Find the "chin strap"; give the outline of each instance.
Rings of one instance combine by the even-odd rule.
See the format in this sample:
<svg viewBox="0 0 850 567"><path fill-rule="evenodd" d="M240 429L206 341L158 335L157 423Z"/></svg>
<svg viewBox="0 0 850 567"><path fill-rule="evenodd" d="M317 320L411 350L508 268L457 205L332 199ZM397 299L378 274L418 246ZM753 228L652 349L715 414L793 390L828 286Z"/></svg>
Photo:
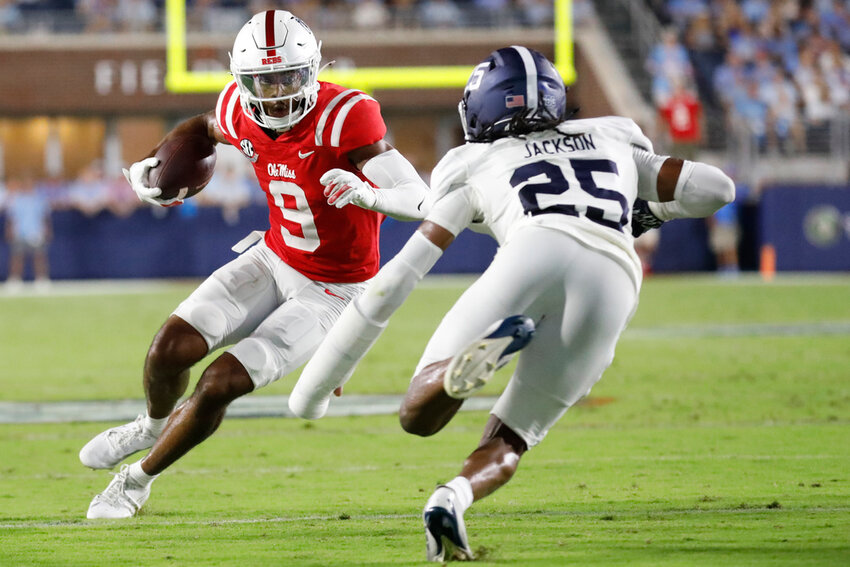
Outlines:
<svg viewBox="0 0 850 567"><path fill-rule="evenodd" d="M317 76L322 73L322 72L336 63L336 60L331 60L325 64L320 67L317 73Z"/></svg>

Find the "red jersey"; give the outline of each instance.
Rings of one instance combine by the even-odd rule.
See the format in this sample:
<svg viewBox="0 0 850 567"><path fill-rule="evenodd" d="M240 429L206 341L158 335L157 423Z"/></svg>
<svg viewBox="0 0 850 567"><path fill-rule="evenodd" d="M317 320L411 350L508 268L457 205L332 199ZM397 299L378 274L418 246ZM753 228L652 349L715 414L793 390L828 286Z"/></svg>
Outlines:
<svg viewBox="0 0 850 567"><path fill-rule="evenodd" d="M698 142L701 138L699 119L701 108L699 100L687 93L673 95L661 109L662 114L669 127L670 136L674 142Z"/></svg>
<svg viewBox="0 0 850 567"><path fill-rule="evenodd" d="M365 93L321 81L316 106L290 130L274 138L242 112L236 82L230 82L220 94L216 109L217 124L228 142L240 149L252 163L261 188L266 194L269 210L270 229L265 233L265 242L284 262L309 278L323 282L348 283L365 281L375 275L379 267L378 235L382 214L352 205L340 209L328 204L319 179L329 169L340 168L350 171L365 179L346 157L349 151L381 141L387 131L377 102Z"/></svg>

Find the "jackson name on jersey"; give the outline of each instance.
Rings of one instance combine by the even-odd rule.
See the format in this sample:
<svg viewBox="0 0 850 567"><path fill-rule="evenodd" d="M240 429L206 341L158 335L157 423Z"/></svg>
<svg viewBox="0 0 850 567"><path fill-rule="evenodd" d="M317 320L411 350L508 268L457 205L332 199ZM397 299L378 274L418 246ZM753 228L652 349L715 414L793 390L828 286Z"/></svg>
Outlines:
<svg viewBox="0 0 850 567"><path fill-rule="evenodd" d="M341 168L352 171L365 180L346 157L354 149L372 144L382 139L387 132L378 103L362 92L321 81L316 107L289 131L278 133L265 130L243 113L236 83L231 81L220 94L216 109L217 124L228 142L238 148L251 161L261 188L265 192L269 209L270 228L265 235L265 243L289 265L311 279L327 282L346 283L365 281L373 276L379 268L378 235L382 214L355 206L337 208L327 204L319 179L328 169Z"/></svg>

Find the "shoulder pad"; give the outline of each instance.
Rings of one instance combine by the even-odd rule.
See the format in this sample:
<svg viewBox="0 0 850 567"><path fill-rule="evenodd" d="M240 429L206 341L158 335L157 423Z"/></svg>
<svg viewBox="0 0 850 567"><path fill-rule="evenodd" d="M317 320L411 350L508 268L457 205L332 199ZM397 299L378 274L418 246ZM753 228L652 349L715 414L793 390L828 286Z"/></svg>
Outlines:
<svg viewBox="0 0 850 567"><path fill-rule="evenodd" d="M227 84L219 95L215 111L215 116L219 129L227 138L234 139L238 138L234 125L234 112L240 112L241 108L238 89L235 80Z"/></svg>
<svg viewBox="0 0 850 567"><path fill-rule="evenodd" d="M468 162L464 157L464 150L467 146L462 146L450 150L439 162L432 171L431 180L431 201L435 202L451 192L463 186L469 177Z"/></svg>
<svg viewBox="0 0 850 567"><path fill-rule="evenodd" d="M562 124L567 124L574 123L585 128L594 128L599 130L603 130L609 135L621 140L626 143L633 145L650 152L654 152L652 143L645 135L640 128L632 119L618 116L607 116L602 117L568 121Z"/></svg>
<svg viewBox="0 0 850 567"><path fill-rule="evenodd" d="M613 116L603 118L607 122L605 126L620 132L625 137L627 142L633 145L650 152L654 152L652 142L646 136L638 125L630 118Z"/></svg>
<svg viewBox="0 0 850 567"><path fill-rule="evenodd" d="M372 143L382 138L386 131L383 121L380 115L380 108L376 100L364 93L355 89L344 89L337 87L335 95L323 107L315 109L320 112L316 126L314 141L318 147L324 145L337 148L356 147ZM363 104L357 104L362 101L369 101Z"/></svg>

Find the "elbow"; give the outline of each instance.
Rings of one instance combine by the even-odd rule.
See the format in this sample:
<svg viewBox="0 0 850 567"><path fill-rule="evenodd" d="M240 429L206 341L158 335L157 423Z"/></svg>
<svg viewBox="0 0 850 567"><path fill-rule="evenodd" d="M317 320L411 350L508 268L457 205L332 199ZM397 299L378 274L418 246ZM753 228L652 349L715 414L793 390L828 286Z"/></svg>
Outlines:
<svg viewBox="0 0 850 567"><path fill-rule="evenodd" d="M719 168L705 164L696 164L691 179L691 193L694 199L703 201L703 205L697 207L703 215L696 216L709 216L721 208L735 201L736 189L734 181Z"/></svg>
<svg viewBox="0 0 850 567"><path fill-rule="evenodd" d="M729 177L724 175L724 182L720 184L719 196L720 206L724 206L734 202L736 195L736 189L734 181Z"/></svg>

